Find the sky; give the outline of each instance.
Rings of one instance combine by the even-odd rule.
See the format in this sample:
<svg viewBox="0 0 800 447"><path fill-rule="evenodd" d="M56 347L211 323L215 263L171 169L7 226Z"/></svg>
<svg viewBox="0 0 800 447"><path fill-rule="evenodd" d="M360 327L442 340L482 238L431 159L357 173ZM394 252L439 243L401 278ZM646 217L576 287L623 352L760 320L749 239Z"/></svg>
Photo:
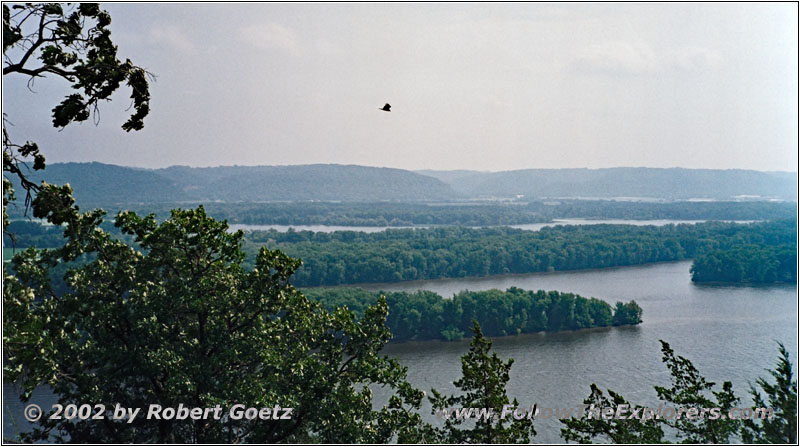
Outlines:
<svg viewBox="0 0 800 447"><path fill-rule="evenodd" d="M463 169L489 171L535 168L597 168L627 166L798 171L798 3L448 3L200 4L116 3L102 5L112 16L111 32L122 59L128 58L153 73L151 112L142 131L127 133L120 128L130 110L129 92L122 88L109 103L102 104L95 122L72 124L59 132L51 127L50 111L69 90L68 84L57 78L39 79L28 89L27 78L4 76L2 101L12 138L37 141L49 162L92 161L141 167L338 163L413 169ZM393 106L389 113L378 110L387 102Z"/></svg>

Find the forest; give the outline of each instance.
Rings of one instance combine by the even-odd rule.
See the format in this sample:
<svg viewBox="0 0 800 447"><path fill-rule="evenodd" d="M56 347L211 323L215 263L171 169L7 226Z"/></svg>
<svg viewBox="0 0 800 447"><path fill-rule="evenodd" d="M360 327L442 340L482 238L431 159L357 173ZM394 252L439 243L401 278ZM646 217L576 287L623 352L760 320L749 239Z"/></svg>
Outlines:
<svg viewBox="0 0 800 447"><path fill-rule="evenodd" d="M548 201L536 200L520 202L468 201L432 203L380 202L332 202L310 201L288 202L204 202L200 201L117 203L106 199L86 202L84 206L104 208L112 217L119 211L129 210L142 214L155 213L159 219L166 219L173 208L192 208L202 203L211 217L235 224L270 225L406 226L447 225L476 226L493 226L538 223L567 218L652 220L657 219L690 220L769 220L794 218L796 202L738 201L691 202L644 202L601 200L564 200ZM24 205L8 207L11 219L24 219ZM158 188L160 183L147 180L142 184Z"/></svg>
<svg viewBox="0 0 800 447"><path fill-rule="evenodd" d="M796 224L794 220L740 224L713 222L691 225L640 226L620 225L560 226L545 228L536 232L506 228L481 228L447 227L424 229L397 229L377 233L341 232L325 233L305 231L294 232L254 231L246 234L245 251L252 255L262 246L281 250L293 257L303 259L303 265L295 274L292 281L299 286L313 286L463 277L475 277L513 273L525 273L600 268L689 259L701 254L745 244L764 246L786 245L796 251Z"/></svg>
<svg viewBox="0 0 800 447"><path fill-rule="evenodd" d="M725 249L713 250L696 257L691 269L692 281L700 283L735 283L756 284L779 283L797 283L797 248L795 244L765 245L746 244Z"/></svg>
<svg viewBox="0 0 800 447"><path fill-rule="evenodd" d="M661 226L599 225L547 227L535 232L504 227L487 228L443 227L388 230L376 233L347 231L327 232L296 231L280 232L274 230L245 232L243 242L248 256L244 264L250 269L254 255L261 246L278 249L303 260L303 266L294 274L293 283L302 287L461 277L476 277L500 274L557 271L623 266L694 258L693 281L743 283L796 282L796 220L784 220L743 224L715 222ZM12 221L4 238L5 247L30 248L51 248L64 243L63 228L56 226L43 226L33 221ZM119 232L111 221L104 221L100 226L117 238L131 243L131 238Z"/></svg>
<svg viewBox="0 0 800 447"><path fill-rule="evenodd" d="M393 336L393 341L441 339L446 340L456 340L467 336L475 320L487 336L502 336L545 331L574 330L588 328L637 324L641 322L642 310L634 301L627 303L617 302L613 308L603 300L555 291L530 291L512 287L503 292L497 289L477 292L463 291L448 299L430 291L406 292L373 292L358 288L304 289L304 295L320 302L324 307L332 311L339 307L345 307L361 315L383 295L389 307L386 323Z"/></svg>

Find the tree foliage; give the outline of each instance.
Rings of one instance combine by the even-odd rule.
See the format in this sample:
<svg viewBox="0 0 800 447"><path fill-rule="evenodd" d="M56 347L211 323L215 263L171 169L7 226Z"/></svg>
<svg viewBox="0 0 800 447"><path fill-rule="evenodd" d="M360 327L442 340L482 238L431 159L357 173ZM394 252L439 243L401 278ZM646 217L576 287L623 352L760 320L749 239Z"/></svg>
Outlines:
<svg viewBox="0 0 800 447"><path fill-rule="evenodd" d="M769 416L752 412L757 416L749 420L743 409L737 406L742 401L734 393L731 382L724 382L720 388L705 379L688 359L676 355L668 343L662 341L662 360L670 372L671 382L670 386L654 386L660 402L658 411L651 407L649 414L642 411L647 407L630 403L617 393L608 389L608 398L595 384L591 384L591 395L583 402L598 409L611 408L615 415L620 407L626 407L621 414L629 416L636 413L639 417L617 418L606 418L591 414L591 408L587 408L587 414L560 420L565 426L561 431L562 438L568 442L590 443L605 442L632 444L656 444L669 442L674 435L681 443L702 444L724 444L742 441L746 443L797 443L797 382L793 379L792 368L788 352L783 345L779 344L780 356L777 366L769 372L775 380L774 384L760 377L756 382L767 395L767 402L755 388L751 387L754 409L772 408L775 414ZM672 412L657 413L668 407ZM676 414L681 410L688 410L682 414Z"/></svg>
<svg viewBox="0 0 800 447"><path fill-rule="evenodd" d="M741 224L712 222L693 225L639 226L619 225L564 226L550 227L534 232L508 228L474 228L450 227L392 230L375 233L363 233L348 231L329 233L302 231L255 231L247 234L246 251L253 253L263 244L304 260L304 265L292 279L297 286L313 286L446 278L471 277L513 273L525 273L600 268L689 259L714 250L726 250L745 244L755 244L772 247L786 245L787 253L796 252L796 220L790 220Z"/></svg>
<svg viewBox="0 0 800 447"><path fill-rule="evenodd" d="M117 58L117 47L111 39L111 16L94 3L81 3L76 5L53 3L8 5L3 3L3 76L12 75L27 76L29 85L36 79L51 76L69 82L72 92L52 109L52 125L57 128L62 128L73 122L87 121L97 110L100 102L110 100L111 95L125 83L129 89L133 112L122 128L127 131L142 129L149 110L149 72L135 65L128 58L124 62ZM8 175L17 181L25 192L27 205L37 191L44 186L30 180L27 163L32 161L32 170L45 169L45 158L36 142L27 141L23 144L14 142L9 131L9 117L3 113L3 186L4 228L8 223L6 208L14 198L14 189ZM63 189L65 195L72 190Z"/></svg>
<svg viewBox="0 0 800 447"><path fill-rule="evenodd" d="M630 419L604 419L595 415L588 417L588 413L579 417L561 421L568 427L561 430L562 438L567 442L577 442L583 444L588 444L598 442L609 442L619 444L655 444L664 442L664 431L655 419L644 420ZM631 404L619 394L611 390L607 390L607 397L597 385L591 384L591 394L582 402L587 405L590 412L592 408L603 409L608 408L615 414L623 408L635 410L643 407Z"/></svg>
<svg viewBox="0 0 800 447"><path fill-rule="evenodd" d="M694 260L691 270L693 282L758 283L797 283L797 249L796 244L786 244L773 246L762 244L750 244L731 247L727 249L714 250L699 256Z"/></svg>
<svg viewBox="0 0 800 447"><path fill-rule="evenodd" d="M4 344L7 355L6 380L22 381L25 399L36 386L49 384L63 405L90 402L120 402L127 406L145 408L151 403L167 406L215 407L241 403L254 407L294 407L292 421L149 421L89 423L47 419L23 440L59 439L74 442L387 442L421 421L414 408L419 406L423 394L405 383L405 368L378 353L391 336L384 324L388 309L385 299L366 309L360 318L342 308L330 312L301 295L287 280L301 263L277 251L261 250L252 272L242 269L241 233L228 234L226 224L209 219L201 209L173 212L171 218L159 225L153 218L122 212L115 221L122 231L135 237L135 247L118 241L97 228L103 213L98 211L50 216L53 223L65 223L68 242L60 249L39 251L29 250L13 259L15 275L4 278ZM85 256L92 259L65 275L71 292L59 297L48 284L47 268ZM370 384L395 388L397 393L386 407L374 411Z"/></svg>
<svg viewBox="0 0 800 447"><path fill-rule="evenodd" d="M655 386L658 397L668 405L674 408L689 408L704 409L719 408L725 416L741 400L734 395L731 382L723 382L721 390L714 390L715 383L707 381L699 372L689 360L684 357L676 355L667 342L661 341L662 347L662 360L670 371L672 382L670 387ZM671 419L665 419L664 423L676 430L679 438L688 443L728 443L734 440L742 423L738 420L721 416L717 418L705 417L686 417Z"/></svg>
<svg viewBox="0 0 800 447"><path fill-rule="evenodd" d="M642 310L634 301L624 304L620 302L613 308L603 300L555 291L529 291L513 287L505 291L493 290L475 292L461 291L448 300L431 291L405 292L374 292L352 288L310 289L306 291L308 296L319 301L329 310L345 306L360 315L372 303L381 296L385 297L389 308L387 325L392 333L394 341L439 339L454 340L460 339L473 328L473 321L477 321L487 336L504 336L545 331L575 330L594 327L640 323Z"/></svg>
<svg viewBox="0 0 800 447"><path fill-rule="evenodd" d="M774 419L743 420L742 441L751 444L755 443L760 444L770 443L779 444L797 444L797 382L794 378L789 353L783 344L779 343L780 356L774 369L769 371L775 383L770 382L763 378L759 378L756 382L761 391L752 385L750 391L755 407L768 407L774 409L776 413ZM761 395L762 390L766 395L766 399Z"/></svg>
<svg viewBox="0 0 800 447"><path fill-rule="evenodd" d="M507 395L506 388L514 360L503 361L496 353L491 353L491 341L484 336L478 323L474 322L472 339L469 352L461 357L462 377L452 383L464 394L445 396L434 389L430 398L434 414L457 408L492 409L495 417L479 418L473 422L457 417L445 417L444 427L435 429L437 442L450 444L473 443L492 444L529 443L531 436L535 436L536 432L533 425L533 420L525 418L517 419L512 417L502 418L504 406L511 405L515 408L519 405L515 398L512 402Z"/></svg>

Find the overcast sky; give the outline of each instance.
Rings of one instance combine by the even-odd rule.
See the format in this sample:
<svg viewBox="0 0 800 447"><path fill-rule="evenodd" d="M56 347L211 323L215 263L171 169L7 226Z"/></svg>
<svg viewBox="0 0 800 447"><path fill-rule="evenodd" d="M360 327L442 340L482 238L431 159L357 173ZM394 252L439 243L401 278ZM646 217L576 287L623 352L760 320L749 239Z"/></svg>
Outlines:
<svg viewBox="0 0 800 447"><path fill-rule="evenodd" d="M151 88L151 111L141 132L126 133L118 127L125 121L129 92L123 91L101 108L99 126L87 122L58 132L49 127L49 114L66 85L55 79L38 80L30 93L21 78L3 80L3 109L12 123L12 138L37 140L49 161L93 161L143 167L336 163L416 169L502 170L536 168L643 166L797 171L798 157L798 7L797 3L540 4L104 4L112 16L112 34L122 59L129 58L158 76ZM390 113L377 110L387 101L393 106Z"/></svg>

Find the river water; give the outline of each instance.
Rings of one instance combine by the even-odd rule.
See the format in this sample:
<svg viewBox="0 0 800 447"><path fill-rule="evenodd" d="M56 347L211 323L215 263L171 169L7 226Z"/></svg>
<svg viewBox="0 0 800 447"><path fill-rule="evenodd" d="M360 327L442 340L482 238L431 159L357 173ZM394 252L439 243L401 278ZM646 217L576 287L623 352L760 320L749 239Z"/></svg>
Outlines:
<svg viewBox="0 0 800 447"><path fill-rule="evenodd" d="M590 383L619 392L630 402L658 406L653 385L670 386L670 376L661 359L659 339L667 341L678 355L688 358L709 381L732 381L737 395L747 398L748 383L769 375L764 369L773 367L778 355L776 340L782 341L791 353L793 364L797 366L797 292L794 286L741 287L699 286L690 282L690 260L641 266L587 271L516 275L476 279L423 281L369 286L374 290L399 291L432 290L447 298L461 290L505 289L514 286L525 289L559 290L602 299L610 303L634 300L643 308L643 323L635 327L603 328L572 332L544 333L495 338L493 348L502 359L515 358L507 393L526 407L536 402L541 407L561 408L579 405L588 396ZM453 392L452 381L460 377L460 357L469 349L469 339L457 342L412 342L390 345L384 350L409 368L409 380L419 389ZM531 441L537 443L563 442L559 435L562 424L552 419L536 421L537 436ZM430 422L439 423L431 416L427 416Z"/></svg>
<svg viewBox="0 0 800 447"><path fill-rule="evenodd" d="M690 283L690 261L677 262L599 270L501 276L488 278L423 281L369 286L375 290L432 290L448 298L460 290L504 289L514 286L526 289L556 290L604 299L609 302L636 300L643 309L643 323L635 327L603 328L572 332L528 334L494 339L493 349L504 359L515 358L508 392L524 407L536 403L541 407L568 407L580 404L588 394L591 382L616 391L634 403L658 406L653 384L669 385L669 375L661 360L659 338L669 342L677 354L689 358L709 381L731 380L738 395L746 397L748 385L774 365L777 358L776 340L782 341L792 354L793 363L797 365L797 292L795 286L739 287L700 286ZM451 382L461 376L459 358L468 351L469 339L456 342L412 342L389 345L384 352L409 367L409 379L416 387L427 391L433 388L448 393L455 391ZM4 388L4 436L13 438L17 430L28 428L22 416L23 405L16 400L12 385L5 383ZM536 443L560 442L560 422L553 419L536 421ZM31 401L44 404L53 397L38 389ZM387 398L380 389L375 389L376 401ZM429 421L438 423L429 413L429 405L425 414Z"/></svg>
<svg viewBox="0 0 800 447"><path fill-rule="evenodd" d="M322 225L297 225L229 224L230 231L242 230L247 231L274 229L279 232L286 232L291 228L295 231L331 232L340 231L353 231L369 233L381 232L390 229L417 228L427 228L432 226L400 226L396 227L382 226L344 226ZM512 225L508 227L526 230L537 231L545 227L560 225L584 225L607 224L620 224L641 226L648 225L662 226L669 224L697 224L705 220L670 220L666 219L656 220L634 220L612 219L598 220L576 219L555 219L554 222ZM743 223L751 221L735 221Z"/></svg>

